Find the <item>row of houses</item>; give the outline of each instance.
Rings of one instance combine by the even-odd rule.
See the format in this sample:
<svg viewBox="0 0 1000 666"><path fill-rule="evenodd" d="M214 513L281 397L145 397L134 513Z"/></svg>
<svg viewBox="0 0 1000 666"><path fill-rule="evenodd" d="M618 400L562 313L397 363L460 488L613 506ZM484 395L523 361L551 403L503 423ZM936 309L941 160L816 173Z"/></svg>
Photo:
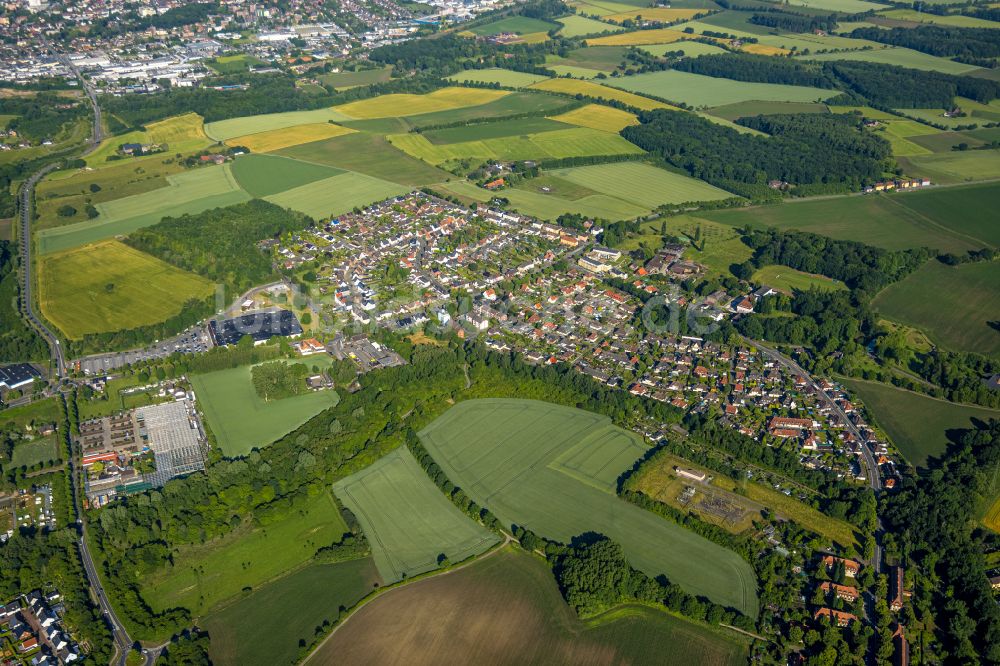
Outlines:
<svg viewBox="0 0 1000 666"><path fill-rule="evenodd" d="M52 666L77 662L83 657L80 647L64 627L62 617L65 612L59 592L55 590L46 593L36 590L0 606L0 643L6 638L22 663L34 666Z"/></svg>

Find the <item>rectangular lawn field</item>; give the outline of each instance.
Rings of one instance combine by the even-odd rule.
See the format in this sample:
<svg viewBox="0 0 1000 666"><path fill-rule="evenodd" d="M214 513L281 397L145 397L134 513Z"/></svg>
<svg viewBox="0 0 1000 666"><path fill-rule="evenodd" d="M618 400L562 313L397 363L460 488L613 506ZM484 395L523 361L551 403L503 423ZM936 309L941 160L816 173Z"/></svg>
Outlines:
<svg viewBox="0 0 1000 666"><path fill-rule="evenodd" d="M420 134L435 145L444 145L469 141L478 141L491 139L529 135L544 132L569 129L571 125L547 118L541 117L531 117L508 120L500 120L463 126L424 131Z"/></svg>
<svg viewBox="0 0 1000 666"><path fill-rule="evenodd" d="M301 499L288 509L287 517L261 527L247 520L227 534L203 544L179 547L171 565L164 566L142 580L140 586L141 595L155 611L177 607L188 608L195 617L202 616L222 603L239 595L244 588L257 586L290 572L312 558L317 550L339 541L348 530L335 501L327 490L317 495Z"/></svg>
<svg viewBox="0 0 1000 666"><path fill-rule="evenodd" d="M255 197L264 197L343 173L343 170L328 166L306 162L282 156L272 155L251 154L238 157L232 164L232 172L241 187Z"/></svg>
<svg viewBox="0 0 1000 666"><path fill-rule="evenodd" d="M968 429L973 427L972 419L983 421L1000 418L1000 410L951 403L888 385L863 380L845 379L844 384L859 396L879 427L883 429L908 462L919 467L927 466L929 458L940 456L946 451L949 441L946 431L954 429Z"/></svg>
<svg viewBox="0 0 1000 666"><path fill-rule="evenodd" d="M942 72L949 74L966 74L979 68L944 58L901 47L890 47L868 50L832 52L799 56L798 59L814 61L825 61L852 60L895 65L908 68Z"/></svg>
<svg viewBox="0 0 1000 666"><path fill-rule="evenodd" d="M408 192L410 188L391 182L354 172L346 172L333 177L309 183L265 198L272 203L304 213L316 219L343 214L357 207L362 208L376 202Z"/></svg>
<svg viewBox="0 0 1000 666"><path fill-rule="evenodd" d="M433 483L407 448L403 447L387 455L368 467L334 485L334 491L347 508L351 510L361 524L372 548L374 560L383 579L392 582L437 568L441 554L456 562L481 553L500 540L497 536L462 513Z"/></svg>
<svg viewBox="0 0 1000 666"><path fill-rule="evenodd" d="M382 582L371 557L332 564L313 564L254 590L251 594L207 616L203 625L210 635L210 656L215 666L273 666L296 663L299 652L298 640L302 639L311 642L315 629L326 621L336 622L341 607L350 608ZM260 631L266 625L271 631Z"/></svg>
<svg viewBox="0 0 1000 666"><path fill-rule="evenodd" d="M370 85L387 81L391 78L392 67L382 67L384 68L362 70L358 71L344 71L324 74L317 78L325 85L334 87L336 89L343 89L365 85Z"/></svg>
<svg viewBox="0 0 1000 666"><path fill-rule="evenodd" d="M570 95L582 95L599 99L615 100L642 110L650 110L660 108L676 108L669 104L591 82L572 79L559 78L545 81L533 85L531 89L555 92Z"/></svg>
<svg viewBox="0 0 1000 666"><path fill-rule="evenodd" d="M464 83L468 82L495 83L502 86L518 88L527 86L549 78L548 76L495 68L486 69L470 69L445 77L449 80Z"/></svg>
<svg viewBox="0 0 1000 666"><path fill-rule="evenodd" d="M809 274L786 266L778 265L770 265L758 269L752 276L753 281L792 295L793 291L807 291L811 289L819 289L825 291L829 291L846 289L846 285L839 281L820 275Z"/></svg>
<svg viewBox="0 0 1000 666"><path fill-rule="evenodd" d="M639 162L616 163L560 169L551 172L556 176L607 195L621 198L629 202L652 209L662 204L724 199L733 195L701 181Z"/></svg>
<svg viewBox="0 0 1000 666"><path fill-rule="evenodd" d="M624 664L639 666L668 663L710 666L742 666L747 661L748 641L739 635L644 606L621 606L587 621L580 620L563 599L549 567L538 558L507 547L451 574L422 579L368 603L302 663L312 666L328 666L359 663L425 665L462 662L479 666L499 666L509 664L545 664L549 666L608 666ZM397 631L387 632L385 627L397 627Z"/></svg>
<svg viewBox="0 0 1000 666"><path fill-rule="evenodd" d="M1000 309L1000 263L995 261L963 264L958 266L947 266L936 260L931 260L915 272L878 293L872 305L887 318L924 331L935 344L958 351L971 351L1000 358L1000 335L991 325Z"/></svg>
<svg viewBox="0 0 1000 666"><path fill-rule="evenodd" d="M1000 178L1000 163L995 150L978 150L976 151L956 151L936 154L911 156L900 162L907 173L930 178L934 183L953 184L980 181Z"/></svg>
<svg viewBox="0 0 1000 666"><path fill-rule="evenodd" d="M707 110L712 115L732 121L742 117L752 117L760 115L816 113L820 114L829 113L829 108L824 104L801 102L771 101L750 101L714 107Z"/></svg>
<svg viewBox="0 0 1000 666"><path fill-rule="evenodd" d="M269 152L292 146L331 138L354 132L355 130L327 122L306 124L236 137L227 141L230 146L243 146L255 153Z"/></svg>
<svg viewBox="0 0 1000 666"><path fill-rule="evenodd" d="M582 107L551 117L554 120L564 123L610 132L617 134L625 127L639 123L635 114L611 107L595 104L588 104Z"/></svg>
<svg viewBox="0 0 1000 666"><path fill-rule="evenodd" d="M258 396L252 382L250 365L203 374L192 375L191 380L200 408L223 454L232 457L245 455L253 449L268 445L295 429L320 412L337 404L339 397L335 391L317 391L268 402Z"/></svg>
<svg viewBox="0 0 1000 666"><path fill-rule="evenodd" d="M326 123L331 120L335 122L346 120L350 118L330 108L312 110L284 112L241 117L212 122L205 125L205 131L208 136L218 141L225 141L237 137L296 126L304 124Z"/></svg>
<svg viewBox="0 0 1000 666"><path fill-rule="evenodd" d="M689 591L753 616L757 614L756 580L750 565L738 555L652 513L625 502L614 494L617 478L647 451L639 436L615 428L607 417L538 401L491 399L460 402L419 433L422 442L450 479L478 503L489 508L505 525L520 524L550 538L565 542L585 532L599 532L621 543L632 565L652 576L662 574Z"/></svg>
<svg viewBox="0 0 1000 666"><path fill-rule="evenodd" d="M15 445L11 458L10 467L15 468L23 466L29 468L40 463L46 463L61 458L61 452L59 444L54 434L46 437L27 442L21 442Z"/></svg>
<svg viewBox="0 0 1000 666"><path fill-rule="evenodd" d="M560 35L568 38L577 37L592 34L598 34L607 31L615 32L623 30L623 28L576 14L556 19L556 22L564 26L559 32Z"/></svg>
<svg viewBox="0 0 1000 666"><path fill-rule="evenodd" d="M177 314L190 299L205 299L213 293L213 283L197 275L174 267L154 257L114 240L47 255L40 259L38 267L39 302L43 314L69 338L78 339L87 334L122 330L161 322Z"/></svg>
<svg viewBox="0 0 1000 666"><path fill-rule="evenodd" d="M706 76L673 70L667 70L610 80L609 85L636 93L653 95L661 98L684 103L698 107L718 106L754 100L769 101L814 102L833 96L837 92L808 87L777 84L743 82Z"/></svg>
<svg viewBox="0 0 1000 666"><path fill-rule="evenodd" d="M409 94L390 94L343 104L333 109L353 119L367 119L415 115L464 107L483 105L501 98L509 93L505 91L469 88L449 87L436 90L425 95Z"/></svg>
<svg viewBox="0 0 1000 666"><path fill-rule="evenodd" d="M521 35L541 32L544 33L559 26L543 20L521 16L510 16L478 26L469 29L470 32L478 36L490 36L505 33L512 33Z"/></svg>

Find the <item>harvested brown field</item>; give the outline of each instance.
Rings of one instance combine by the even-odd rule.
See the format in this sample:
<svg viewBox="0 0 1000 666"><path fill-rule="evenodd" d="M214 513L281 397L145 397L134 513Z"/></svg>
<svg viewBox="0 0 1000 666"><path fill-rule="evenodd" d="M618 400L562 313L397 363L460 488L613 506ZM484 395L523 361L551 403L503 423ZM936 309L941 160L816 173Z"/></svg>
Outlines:
<svg viewBox="0 0 1000 666"><path fill-rule="evenodd" d="M587 666L618 664L662 664L664 654L671 654L673 663L696 663L713 666L745 664L747 647L739 637L645 607L623 606L590 621L582 622L564 602L548 567L536 558L509 547L489 555L467 567L389 591L357 611L306 661L310 666L368 664L404 664L414 666L447 663L475 664L481 666L510 663Z"/></svg>

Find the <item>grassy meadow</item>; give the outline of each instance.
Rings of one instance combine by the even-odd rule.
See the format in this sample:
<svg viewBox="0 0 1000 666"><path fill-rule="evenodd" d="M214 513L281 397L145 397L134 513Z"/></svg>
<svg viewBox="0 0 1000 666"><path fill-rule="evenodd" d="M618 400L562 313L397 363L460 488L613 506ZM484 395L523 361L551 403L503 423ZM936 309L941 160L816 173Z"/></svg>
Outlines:
<svg viewBox="0 0 1000 666"><path fill-rule="evenodd" d="M470 69L445 77L449 80L464 83L468 82L495 83L505 87L522 88L549 78L543 75L533 74L495 68L487 69Z"/></svg>
<svg viewBox="0 0 1000 666"><path fill-rule="evenodd" d="M217 141L227 141L238 137L292 127L299 125L344 121L350 118L332 109L316 109L318 110L297 111L257 115L253 116L245 116L208 123L204 128L207 135Z"/></svg>
<svg viewBox="0 0 1000 666"><path fill-rule="evenodd" d="M575 14L555 20L564 27L558 32L562 36L569 38L593 34L598 34L607 31L617 32L623 30L623 28L609 24L600 21Z"/></svg>
<svg viewBox="0 0 1000 666"><path fill-rule="evenodd" d="M55 436L51 435L40 439L17 443L11 456L9 467L13 469L23 466L29 468L37 464L53 461L61 457L60 445Z"/></svg>
<svg viewBox="0 0 1000 666"><path fill-rule="evenodd" d="M608 164L557 169L550 172L555 176L608 196L614 196L643 207L653 209L662 204L723 199L732 195L705 182L639 162L622 162Z"/></svg>
<svg viewBox="0 0 1000 666"><path fill-rule="evenodd" d="M530 400L474 400L457 404L419 434L424 445L451 480L482 505L487 506L504 524L521 524L541 534L564 542L589 530L602 533L621 543L632 565L652 575L663 573L688 591L755 616L757 612L756 583L751 567L734 553L676 525L621 500L615 494L616 479L647 450L637 436L614 427L605 416Z"/></svg>
<svg viewBox="0 0 1000 666"><path fill-rule="evenodd" d="M321 83L339 90L389 81L391 77L392 67L381 68L356 71L346 71L326 73L318 77Z"/></svg>
<svg viewBox="0 0 1000 666"><path fill-rule="evenodd" d="M977 151L958 151L938 154L913 156L899 161L908 173L930 178L933 182L941 184L953 184L968 183L989 179L1000 179L1000 163L995 150L979 150Z"/></svg>
<svg viewBox="0 0 1000 666"><path fill-rule="evenodd" d="M328 178L313 182L266 197L268 201L284 207L299 211L316 219L343 214L357 207L364 207L373 203L408 192L410 188L391 182L354 172L347 172Z"/></svg>
<svg viewBox="0 0 1000 666"><path fill-rule="evenodd" d="M769 286L780 291L790 294L796 291L807 291L811 289L819 289L825 291L829 291L841 289L846 289L846 285L839 281L825 276L806 273L786 266L778 265L770 265L758 269L752 276L752 281Z"/></svg>
<svg viewBox="0 0 1000 666"><path fill-rule="evenodd" d="M799 86L776 84L743 82L672 70L668 70L619 78L611 81L609 85L636 93L651 95L676 102L682 102L695 107L711 107L755 100L766 101L813 102L833 96L835 91Z"/></svg>
<svg viewBox="0 0 1000 666"><path fill-rule="evenodd" d="M561 79L551 79L533 85L531 89L560 93L568 95L582 95L599 99L615 100L642 110L650 110L660 108L675 108L668 104L624 91L587 81L559 78Z"/></svg>
<svg viewBox="0 0 1000 666"><path fill-rule="evenodd" d="M919 467L927 466L929 458L944 454L949 443L948 430L973 428L972 418L984 421L991 419L1000 419L1000 411L976 406L955 404L884 384L856 379L844 379L844 384L859 396L878 426L883 429L908 462Z"/></svg>
<svg viewBox="0 0 1000 666"><path fill-rule="evenodd" d="M109 163L110 158L117 156L119 146L125 143L158 144L167 147L165 152L134 158L122 158L126 161L141 163L149 161L159 161L170 155L200 150L212 144L211 138L206 135L203 120L197 113L189 113L150 123L141 131L135 131L105 139L96 150L85 157L88 167L99 168Z"/></svg>
<svg viewBox="0 0 1000 666"><path fill-rule="evenodd" d="M509 93L503 91L471 88L449 87L436 90L425 95L409 94L389 94L348 103L334 107L335 111L354 119L372 119L405 115L415 115L481 105L495 101ZM405 110L405 114L400 114L400 110Z"/></svg>
<svg viewBox="0 0 1000 666"><path fill-rule="evenodd" d="M829 113L829 108L824 104L804 102L766 101L750 101L730 104L709 108L708 112L715 116L732 121L742 117L751 117L759 115L794 114L807 113Z"/></svg>
<svg viewBox="0 0 1000 666"><path fill-rule="evenodd" d="M828 61L847 60L879 63L917 69L943 72L949 74L961 75L969 73L979 68L974 66L960 63L944 58L901 47L890 47L870 50L852 51L845 51L798 56L798 59L823 62Z"/></svg>
<svg viewBox="0 0 1000 666"><path fill-rule="evenodd" d="M292 127L272 130L238 137L228 140L229 144L233 146L244 146L254 153L270 152L291 146L337 137L355 131L345 127L328 122L326 123L314 123L299 125Z"/></svg>
<svg viewBox="0 0 1000 666"><path fill-rule="evenodd" d="M264 197L343 173L340 169L279 156L252 154L239 157L232 163L232 173L241 187L255 197Z"/></svg>
<svg viewBox="0 0 1000 666"><path fill-rule="evenodd" d="M508 547L450 574L425 579L385 594L362 607L305 662L311 666L322 666L347 663L402 663L422 665L448 662L461 653L465 662L489 666L512 663L587 666L661 664L668 653L674 663L696 663L714 666L738 666L746 662L748 648L744 638L647 607L623 606L588 621L581 621L564 602L550 570L541 560ZM399 628L389 635L385 627Z"/></svg>
<svg viewBox="0 0 1000 666"><path fill-rule="evenodd" d="M334 491L347 508L358 518L371 545L375 563L383 580L393 582L438 568L441 555L455 562L480 554L500 540L496 535L467 517L441 493L407 449L403 447L387 455L368 467L334 484Z"/></svg>
<svg viewBox="0 0 1000 666"><path fill-rule="evenodd" d="M154 257L114 240L110 240L44 256L40 259L38 267L38 297L42 314L69 338L78 339L87 334L121 330L161 322L178 313L186 302L192 299L203 299L213 294L213 284L200 276L174 267Z"/></svg>
<svg viewBox="0 0 1000 666"><path fill-rule="evenodd" d="M552 119L560 122L583 127L615 133L619 132L627 126L638 124L638 118L633 114L616 108L594 104L588 104L576 109L551 117Z"/></svg>
<svg viewBox="0 0 1000 666"><path fill-rule="evenodd" d="M336 502L327 491L300 501L290 509L288 517L263 527L246 520L226 535L202 544L180 547L172 563L154 572L139 583L142 596L154 610L178 607L188 608L195 617L202 616L222 603L239 595L245 588L258 586L294 570L312 558L316 551L340 540L347 530Z"/></svg>
<svg viewBox="0 0 1000 666"><path fill-rule="evenodd" d="M258 396L252 382L250 365L203 374L193 375L191 379L201 409L222 453L232 457L244 455L254 448L266 446L294 429L323 410L335 405L340 398L335 391L316 391L268 402Z"/></svg>
<svg viewBox="0 0 1000 666"><path fill-rule="evenodd" d="M210 656L215 666L276 666L295 663L299 655L298 640L312 641L316 627L327 621L336 622L342 608L350 608L381 582L371 557L333 564L313 564L258 588L249 595L205 617L202 625L210 634Z"/></svg>

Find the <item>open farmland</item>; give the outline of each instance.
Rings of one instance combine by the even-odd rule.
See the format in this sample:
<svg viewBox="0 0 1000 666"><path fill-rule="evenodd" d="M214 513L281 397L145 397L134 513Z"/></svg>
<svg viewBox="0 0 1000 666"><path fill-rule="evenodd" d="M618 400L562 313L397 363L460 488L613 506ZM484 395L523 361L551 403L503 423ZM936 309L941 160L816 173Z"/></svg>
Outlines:
<svg viewBox="0 0 1000 666"><path fill-rule="evenodd" d="M560 122L618 134L626 126L638 124L638 120L635 114L611 107L594 104L588 104L582 107L551 117L552 119Z"/></svg>
<svg viewBox="0 0 1000 666"><path fill-rule="evenodd" d="M337 505L328 491L298 500L288 510L285 518L260 526L247 519L227 534L202 544L181 546L173 557L173 564L162 567L141 580L140 589L143 597L155 611L178 607L188 608L194 616L201 616L221 603L238 595L244 588L256 586L295 569L312 558L317 550L339 541L348 530Z"/></svg>
<svg viewBox="0 0 1000 666"><path fill-rule="evenodd" d="M986 206L997 197L997 186L992 184L965 188L945 188L896 194L843 197L740 209L699 212L701 217L737 227L748 225L794 229L824 235L841 240L852 240L889 249L905 249L924 246L947 252L963 253L967 250L983 248L982 231L990 225Z"/></svg>
<svg viewBox="0 0 1000 666"><path fill-rule="evenodd" d="M712 115L732 121L742 117L751 117L759 115L794 114L809 113L829 113L829 109L825 104L802 102L770 101L750 101L714 107L707 110Z"/></svg>
<svg viewBox="0 0 1000 666"><path fill-rule="evenodd" d="M955 184L1000 178L1000 160L994 150L981 150L979 151L955 151L946 153L912 156L900 162L908 173L930 178L933 182L945 184Z"/></svg>
<svg viewBox="0 0 1000 666"><path fill-rule="evenodd" d="M453 573L422 580L389 592L358 610L305 662L312 666L372 663L402 663L419 666L452 662L455 655L463 655L463 661L481 666L497 666L509 663L590 666L662 664L664 655L671 654L673 663L696 663L706 666L740 666L747 660L747 644L736 633L728 633L653 609L636 605L622 606L589 621L581 621L563 600L551 571L541 560L508 547ZM390 634L385 627L399 628Z"/></svg>
<svg viewBox="0 0 1000 666"><path fill-rule="evenodd" d="M533 74L495 68L487 69L470 69L445 77L449 80L463 83L468 82L495 83L502 86L518 88L527 86L549 78L543 75Z"/></svg>
<svg viewBox="0 0 1000 666"><path fill-rule="evenodd" d="M623 28L575 14L555 20L564 27L559 32L560 35L568 38L601 33L607 31L617 32L623 30Z"/></svg>
<svg viewBox="0 0 1000 666"><path fill-rule="evenodd" d="M210 635L210 656L215 666L274 666L295 663L299 654L298 640L312 641L316 626L337 620L341 607L350 608L381 582L371 557L332 564L313 564L254 590L250 595L206 617L203 625ZM268 631L260 630L266 626Z"/></svg>
<svg viewBox="0 0 1000 666"><path fill-rule="evenodd" d="M621 543L632 565L651 575L663 574L689 591L756 617L757 607L754 571L738 555L659 517L627 503L615 496L617 478L647 450L638 436L613 426L607 417L538 401L493 399L462 402L446 412L420 433L421 441L450 479L480 504L491 509L504 524L521 524L547 537L566 542L583 532L600 532Z"/></svg>
<svg viewBox="0 0 1000 666"><path fill-rule="evenodd" d="M710 107L754 100L772 101L813 102L836 95L836 91L807 87L776 84L742 82L672 70L668 70L615 79L609 84L635 93L646 94L698 107Z"/></svg>
<svg viewBox="0 0 1000 666"><path fill-rule="evenodd" d="M926 466L929 458L944 454L949 443L948 430L973 428L972 418L982 421L1000 418L1000 410L957 404L929 397L885 384L861 380L845 379L844 383L861 398L877 425L883 429L910 464L921 467Z"/></svg>
<svg viewBox="0 0 1000 666"><path fill-rule="evenodd" d="M247 135L228 140L228 144L234 146L243 146L255 153L269 152L296 145L332 138L353 132L354 130L328 122L306 124Z"/></svg>
<svg viewBox="0 0 1000 666"><path fill-rule="evenodd" d="M693 37L680 29L664 28L618 33L586 40L588 47L607 46L637 46L659 44L668 44Z"/></svg>
<svg viewBox="0 0 1000 666"><path fill-rule="evenodd" d="M317 219L342 214L358 207L364 207L376 202L405 193L409 188L401 185L355 172L346 172L326 179L316 181L267 197L266 200L281 206L298 211Z"/></svg>
<svg viewBox="0 0 1000 666"><path fill-rule="evenodd" d="M675 108L668 104L613 88L607 87L593 82L561 78L563 79L552 79L532 85L532 89L554 92L569 95L582 95L598 99L615 100L642 110L650 110L660 108Z"/></svg>
<svg viewBox="0 0 1000 666"><path fill-rule="evenodd" d="M701 55L726 53L726 50L718 46L692 41L684 41L667 44L644 45L639 48L653 55L662 57L666 52L682 51L686 57L696 57Z"/></svg>
<svg viewBox="0 0 1000 666"><path fill-rule="evenodd" d="M202 117L195 113L188 113L151 123L142 131L135 131L105 139L95 151L86 157L87 165L93 167L101 167L108 163L109 159L117 154L119 146L125 143L158 144L166 147L166 151L171 154L197 151L213 143L205 132ZM158 158L162 160L163 154L155 154L150 156L135 158L125 158L131 161L146 162Z"/></svg>
<svg viewBox="0 0 1000 666"><path fill-rule="evenodd" d="M112 240L47 255L40 260L38 269L39 303L43 314L69 338L78 339L86 334L121 330L161 322L178 313L188 300L208 298L213 292L213 286L208 280L189 272L178 269L152 256Z"/></svg>
<svg viewBox="0 0 1000 666"><path fill-rule="evenodd" d="M564 129L522 136L470 141L441 145L434 145L422 134L407 134L391 135L387 138L394 146L415 157L435 165L439 165L449 161L473 158L504 160L538 160L585 156L641 154L642 150L619 136L605 132L582 127Z"/></svg>
<svg viewBox="0 0 1000 666"><path fill-rule="evenodd" d="M984 19L956 14L937 15L910 9L892 9L894 10L879 12L880 15L891 19L965 28L1000 28L1000 23Z"/></svg>
<svg viewBox="0 0 1000 666"><path fill-rule="evenodd" d="M564 56L550 54L546 56L546 66L565 65L592 71L602 71L609 73L613 71L625 61L629 50L625 47L615 46L577 48L566 52Z"/></svg>
<svg viewBox="0 0 1000 666"><path fill-rule="evenodd" d="M799 59L814 61L829 61L846 60L872 62L893 65L915 69L944 72L950 74L966 74L979 68L974 66L900 47L890 47L870 50L854 51L846 51L799 56Z"/></svg>
<svg viewBox="0 0 1000 666"><path fill-rule="evenodd" d="M755 282L760 283L791 295L795 291L806 291L812 289L827 291L847 288L842 282L820 275L809 274L786 266L776 265L770 265L758 269L751 278Z"/></svg>
<svg viewBox="0 0 1000 666"><path fill-rule="evenodd" d="M692 239L700 229L701 240L697 247L690 243L684 251L684 257L705 265L711 272L727 276L731 275L730 266L734 263L739 263L750 258L752 252L748 246L742 242L740 234L733 228L691 215L686 214L667 217L663 220L656 220L645 223L641 228L642 234L626 239L619 247L624 250L632 250L638 248L640 243L644 242L651 247L658 247L662 242L660 230L663 221L667 223L667 233L684 238Z"/></svg>
<svg viewBox="0 0 1000 666"><path fill-rule="evenodd" d="M605 19L621 22L628 20L634 20L638 19L668 23L693 19L697 15L707 12L702 9L660 7L643 7L619 13L604 16Z"/></svg>
<svg viewBox="0 0 1000 666"><path fill-rule="evenodd" d="M605 219L629 219L648 213L648 210L621 199L596 193L566 181L567 189L560 186L547 193L540 192L541 182L547 182L551 185L552 181L543 176L538 185L534 180L503 191L503 196L509 200L512 208L530 216L545 220L553 221L566 212ZM453 181L436 185L435 188L463 199L484 203L490 200L494 194L467 181ZM581 196L581 189L586 192Z"/></svg>
<svg viewBox="0 0 1000 666"><path fill-rule="evenodd" d="M509 137L526 137L530 135L544 132L569 129L571 126L552 119L535 117L499 120L470 125L437 129L426 130L420 134L435 145L445 145L470 141L479 141Z"/></svg>
<svg viewBox="0 0 1000 666"><path fill-rule="evenodd" d="M887 287L876 296L872 306L887 318L924 331L934 343L947 348L960 351L971 351L1000 357L1000 334L990 324L1000 312L1000 263L995 261L963 264L958 266L947 266L935 260L931 260L916 271L900 281Z"/></svg>
<svg viewBox="0 0 1000 666"><path fill-rule="evenodd" d="M701 181L639 162L623 162L617 163L560 169L550 172L556 176L604 194L621 198L629 202L652 209L664 203L677 203L723 199L733 195Z"/></svg>
<svg viewBox="0 0 1000 666"><path fill-rule="evenodd" d="M450 178L450 174L411 157L391 145L383 136L366 132L358 132L353 134L282 150L278 154L306 162L321 164L352 171L403 185L417 186L430 184Z"/></svg>
<svg viewBox="0 0 1000 666"><path fill-rule="evenodd" d="M314 391L269 402L260 397L253 386L250 365L202 374L192 375L191 379L200 407L222 453L232 457L244 455L254 448L266 446L301 425L321 411L337 404L339 397L335 391Z"/></svg>
<svg viewBox="0 0 1000 666"><path fill-rule="evenodd" d="M426 474L408 449L403 447L387 455L368 467L334 485L334 491L348 509L352 511L362 526L371 546L375 563L383 580L393 582L438 568L442 553L450 561L457 562L481 553L500 540L497 536L465 515L447 499Z"/></svg>
<svg viewBox="0 0 1000 666"><path fill-rule="evenodd" d="M37 235L40 254L67 249L120 235L126 235L138 229L158 223L162 218L198 213L209 209L248 201L251 197L239 187L230 170L229 164L197 168L167 176L168 186L126 197L106 201L95 205L100 215L92 220L40 231Z"/></svg>
<svg viewBox="0 0 1000 666"><path fill-rule="evenodd" d="M811 9L852 14L865 12L885 8L885 5L875 3L864 0L789 0L789 4L793 6L799 6Z"/></svg>
<svg viewBox="0 0 1000 666"><path fill-rule="evenodd" d="M536 33L545 33L559 26L543 20L521 16L509 16L504 18L471 28L467 31L478 36L490 36L505 33L511 33L521 35Z"/></svg>
<svg viewBox="0 0 1000 666"><path fill-rule="evenodd" d="M331 108L305 111L297 111L239 117L205 124L205 131L208 136L218 141L225 141L238 137L307 124L326 123L331 120L336 122L350 119L346 116Z"/></svg>
<svg viewBox="0 0 1000 666"><path fill-rule="evenodd" d="M242 188L255 197L264 197L343 173L343 170L323 165L305 162L281 156L252 154L239 157L232 165L232 173Z"/></svg>
<svg viewBox="0 0 1000 666"><path fill-rule="evenodd" d="M357 86L368 85L384 82L390 80L392 69L390 66L376 69L368 69L357 71L349 71L333 72L322 75L318 77L321 83L339 90Z"/></svg>
<svg viewBox="0 0 1000 666"><path fill-rule="evenodd" d="M486 104L507 95L506 91L470 88L450 87L436 90L425 95L409 94L390 94L348 103L335 107L334 110L354 119L370 119L399 116L402 109L407 116Z"/></svg>

